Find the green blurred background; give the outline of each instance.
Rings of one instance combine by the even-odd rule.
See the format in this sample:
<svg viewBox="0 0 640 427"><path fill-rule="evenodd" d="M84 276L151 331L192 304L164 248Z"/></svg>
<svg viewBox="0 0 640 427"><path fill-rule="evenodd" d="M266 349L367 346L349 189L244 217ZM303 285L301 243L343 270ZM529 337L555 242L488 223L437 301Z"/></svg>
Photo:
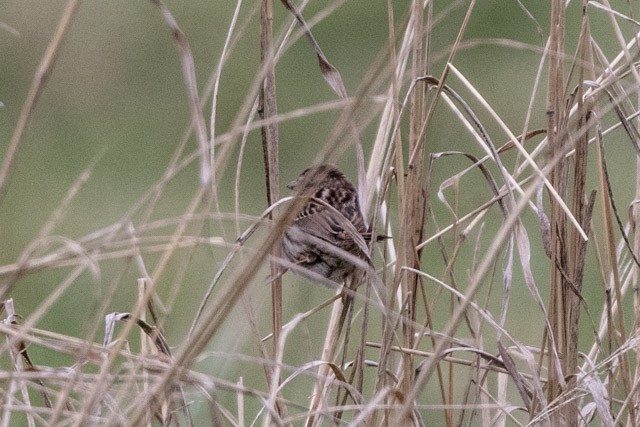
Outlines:
<svg viewBox="0 0 640 427"><path fill-rule="evenodd" d="M178 52L170 32L156 7L150 1L84 1L66 37L61 54L28 126L0 213L0 265L14 263L63 199L71 185L88 166L95 164L90 180L83 186L53 234L75 239L120 220L121 216L161 177L190 119ZM509 39L529 45L527 50L484 43L459 51L455 63L517 135L523 125L540 56L548 31L548 1L478 1L463 40ZM0 156L5 153L36 68L60 18L65 1L0 0L0 23L10 27L0 30L0 143ZM313 33L330 61L340 70L348 92L354 95L376 58L388 43L387 1L349 0L313 28ZM201 89L219 60L235 1L166 1L191 46ZM259 67L259 26L256 1L243 2L238 27L245 29L223 69L218 102L217 133L227 132L245 99ZM282 113L336 99L318 71L317 61L307 40L302 37L285 52L277 66L278 110ZM115 274L106 260L97 280L85 272L36 326L74 336L82 336L95 327L95 311L106 296L104 289ZM281 171L284 184L310 164L340 115L334 111L287 121L280 125ZM201 271L190 271L187 276L193 290L181 289L165 327L170 345L180 345L202 295L222 258L200 253ZM257 216L266 206L259 130L250 134L243 158L240 211ZM18 312L27 317L70 271L66 269L50 269L23 277L12 292ZM445 108L440 108L427 135L428 151L459 150L481 155L481 151ZM435 2L436 16L446 11L433 30L434 76L439 74L462 21L467 3ZM198 186L198 163L193 163L170 182L152 219L170 218L182 214ZM329 290L288 277L285 282L286 315L309 309L330 295ZM237 332L247 330L242 313L237 311L230 327L214 338L212 349L231 352L235 345L244 345ZM620 50L606 17L591 10L593 33L609 55ZM610 160L623 170L634 171L632 150L621 133L616 133ZM131 288L119 287L106 311L130 311L136 294L134 272L129 272ZM233 212L233 166L220 181L222 212ZM569 5L568 52L572 52L580 22L580 4ZM634 192L626 174L612 173L617 197L626 204ZM468 165L458 160L444 160L436 171L438 183ZM511 309L517 314L533 305L523 285L514 290ZM477 206L489 195L472 186L461 194L463 206ZM538 93L530 129L544 127L544 89ZM291 18L276 0L274 33L279 36ZM268 287L257 285L252 303L262 310L268 310ZM351 178L356 179L355 156L351 148L339 163ZM530 323L515 322L513 333L534 339L542 330L531 331ZM484 113L480 114L498 146L507 139ZM294 364L315 355L322 341L318 341L288 361ZM328 5L326 1L311 1L303 14L309 20ZM529 213L530 235L536 254L542 254L534 219ZM402 21L410 2L393 1L396 22ZM362 134L366 153L376 129L376 119ZM322 337L323 324L309 323L309 336ZM171 292L171 280L158 285L160 294ZM593 283L594 294L585 296L599 302L600 285ZM224 371L224 364L213 355L215 371ZM226 230L229 241L236 237L232 224ZM631 6L621 1L613 4L626 11ZM35 359L36 363L56 365L64 363ZM543 269L539 278L542 288L547 277ZM546 258L532 263L544 269ZM152 266L157 254L144 257ZM188 151L197 149L193 136ZM454 80L451 85L467 94ZM204 117L210 117L209 101ZM494 231L500 224L489 224Z"/></svg>

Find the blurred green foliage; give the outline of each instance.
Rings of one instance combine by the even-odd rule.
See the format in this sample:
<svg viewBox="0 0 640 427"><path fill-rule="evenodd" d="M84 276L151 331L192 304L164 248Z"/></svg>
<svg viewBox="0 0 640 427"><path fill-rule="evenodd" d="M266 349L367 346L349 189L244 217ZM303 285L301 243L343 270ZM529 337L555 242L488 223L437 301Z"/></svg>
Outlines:
<svg viewBox="0 0 640 427"><path fill-rule="evenodd" d="M177 48L158 10L148 1L84 1L70 29L56 66L29 123L5 199L0 207L0 265L13 263L51 215L83 170L95 163L91 177L83 187L54 233L74 240L117 221L163 173L190 120ZM522 128L548 26L549 5L539 1L479 1L463 39L486 41L460 50L454 61L515 132ZM0 22L16 30L18 34L0 29L0 129L0 156L4 155L35 70L52 35L65 3L61 0L1 0ZM354 95L375 60L388 44L387 1L348 1L316 25L312 32L330 60L340 71L349 93ZM259 64L259 27L256 1L244 1L238 24L245 31L231 51L222 73L216 120L216 132L225 133L233 122L255 78ZM199 87L203 88L220 56L235 4L231 1L173 1L166 2L189 41L195 61ZM315 56L306 39L300 38L285 52L277 66L278 109L281 113L336 99L319 72ZM114 278L107 262L99 281L84 273L40 323L39 327L81 337L96 325L86 325L104 296L103 287ZM282 184L307 166L335 124L338 112L329 112L287 121L280 125ZM249 136L243 160L240 208L243 213L259 214L266 206L259 130ZM166 327L169 341L173 344L182 339L213 270L211 257L200 254L203 270L189 272L188 281L198 284L193 293L181 292ZM441 17L432 33L432 54L440 59L433 67L433 75L439 75L464 15L467 2L436 2L434 16ZM39 272L22 279L12 294L18 311L28 315L65 276L68 270ZM427 134L428 151L458 150L481 154L464 129L453 127L449 112L441 108ZM197 166L195 162L169 185L153 218L173 217L182 214L199 184ZM286 314L307 310L329 295L326 289L302 283L301 287L285 286ZM127 271L132 289L115 295L108 311L129 311L135 294L135 272ZM220 184L222 211L233 212L233 173L229 169ZM274 34L281 35L291 19L276 0ZM604 17L594 16L605 47L617 47ZM538 93L531 128L544 127L544 96ZM568 39L574 38L580 25L579 4L568 7L573 27L567 29ZM444 178L468 164L462 161L445 160L447 166L435 172ZM352 179L357 178L352 150L340 162ZM393 1L396 23L402 22L410 1ZM304 13L308 20L327 6L326 1L311 1ZM632 197L623 177L613 176L623 200ZM507 39L528 45L525 49L487 43L492 39ZM365 149L375 134L375 122L363 132ZM304 350L294 364L316 353L322 342L318 339L313 350ZM498 146L507 140L494 126L488 126ZM265 285L254 294L254 305L270 294ZM487 195L471 191L467 196L472 206ZM166 282L158 290L168 294L173 283ZM310 336L321 336L316 324L310 326ZM619 160L629 162L627 145ZM231 240L236 234L231 224L226 237ZM188 152L197 149L192 136ZM234 337L214 337L215 342Z"/></svg>

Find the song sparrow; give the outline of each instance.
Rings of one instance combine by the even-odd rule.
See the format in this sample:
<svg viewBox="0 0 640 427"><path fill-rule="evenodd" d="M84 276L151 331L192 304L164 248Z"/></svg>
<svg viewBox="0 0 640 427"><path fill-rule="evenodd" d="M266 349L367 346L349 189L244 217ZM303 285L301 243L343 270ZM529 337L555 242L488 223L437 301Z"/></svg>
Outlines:
<svg viewBox="0 0 640 427"><path fill-rule="evenodd" d="M281 241L282 253L287 260L301 268L293 271L313 279L314 274L339 283L354 277L354 273L364 271L371 263L366 242L367 230L360 208L356 189L336 167L327 164L307 169L296 179L287 185L297 195L310 198L296 216L292 224L286 229Z"/></svg>

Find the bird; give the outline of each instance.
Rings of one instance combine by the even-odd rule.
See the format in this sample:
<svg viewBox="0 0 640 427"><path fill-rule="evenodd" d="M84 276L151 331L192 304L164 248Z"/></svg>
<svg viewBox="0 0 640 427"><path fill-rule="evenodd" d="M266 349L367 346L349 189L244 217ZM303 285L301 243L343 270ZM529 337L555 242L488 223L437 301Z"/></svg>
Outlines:
<svg viewBox="0 0 640 427"><path fill-rule="evenodd" d="M286 260L295 265L294 272L313 279L324 278L339 284L345 284L350 280L350 287L355 288L368 267L372 265L367 244L370 239L366 224L360 208L357 191L354 186L337 167L326 163L306 169L294 180L287 185L294 195L308 198L289 226L285 230L281 239L281 252Z"/></svg>

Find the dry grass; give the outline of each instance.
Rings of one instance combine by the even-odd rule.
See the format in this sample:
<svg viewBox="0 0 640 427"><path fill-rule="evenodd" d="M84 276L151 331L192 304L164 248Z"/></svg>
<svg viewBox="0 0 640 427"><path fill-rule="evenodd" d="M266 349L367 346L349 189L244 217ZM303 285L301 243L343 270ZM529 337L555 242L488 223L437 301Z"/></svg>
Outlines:
<svg viewBox="0 0 640 427"><path fill-rule="evenodd" d="M292 2L263 0L246 21L238 20L240 8L252 7L238 1L219 60L204 90L199 94L191 47L168 7L153 0L176 41L192 120L162 176L116 223L73 240L54 235L55 228L92 172L92 164L79 178L16 262L0 266L2 356L12 368L0 372L1 425L59 425L429 425L638 425L640 421L638 299L640 237L634 230L640 219L640 173L635 172L636 200L621 199L609 176L616 167L608 162L613 130L621 127L624 143L614 148L640 157L636 91L640 88L638 26L632 15L605 2L583 2L586 11L577 34L568 34L565 1L552 0L550 29L540 47L507 40L471 40L465 36L476 2L455 2L443 11L434 11L432 2L408 2L401 16L394 16L393 0L387 0L389 41L363 76L358 90L352 95L313 34L313 25L329 18L342 2L331 2L314 18ZM298 202L280 198L279 123L329 110L339 112L333 131L325 137L312 163L334 162L347 155L356 160L360 198L376 233L390 237L371 248L376 269L357 293L351 312L337 295L304 312L285 306L279 267L276 245ZM529 106L520 129L505 121L456 61L480 43L536 53L540 68L523 78L534 82L530 99L512 100ZM273 68L292 43L304 43L317 55L320 71L338 100L283 113L276 110L279 82ZM216 135L220 77L235 46L253 24L260 25L261 66L230 128ZM36 325L85 271L98 279L109 268L102 301L80 337L39 329ZM70 0L38 69L0 171L0 204L6 192L28 122L51 72L78 3ZM158 204L178 173L198 166L200 182L180 216L153 220ZM10 295L26 276L60 270L66 275L35 311L24 313ZM265 169L265 212L258 217L241 211L241 170L259 167ZM438 114L466 131L476 146L435 153L429 134ZM132 269L137 272L138 298L122 313L109 313L108 306ZM595 14L609 18L608 33L617 37L618 50L608 52L591 32L591 18ZM244 164L247 135L261 129L264 165ZM170 348L163 331L173 315L188 316L191 327ZM457 26L457 35L444 51L433 51L432 30L443 23ZM224 256L207 283L192 284L190 274L204 261L211 264L211 253ZM183 288L205 289L191 314L174 311ZM235 181L235 211L223 211L219 196L220 184ZM232 335L243 335L241 348L218 351L215 344ZM286 27L273 29L273 8L285 10L292 16ZM36 353L61 355L71 362L57 366L31 356ZM526 288L524 305L511 298L515 288ZM585 299L586 286L604 302L600 304ZM171 291L159 298L158 285L171 282ZM261 316L259 307L270 305L270 324ZM466 8L461 21L450 18L455 8ZM363 132L376 128L374 140L363 142ZM546 99L546 112L535 107L539 98ZM206 103L212 107L208 123L203 111ZM543 120L546 128L531 128L530 123Z"/></svg>

